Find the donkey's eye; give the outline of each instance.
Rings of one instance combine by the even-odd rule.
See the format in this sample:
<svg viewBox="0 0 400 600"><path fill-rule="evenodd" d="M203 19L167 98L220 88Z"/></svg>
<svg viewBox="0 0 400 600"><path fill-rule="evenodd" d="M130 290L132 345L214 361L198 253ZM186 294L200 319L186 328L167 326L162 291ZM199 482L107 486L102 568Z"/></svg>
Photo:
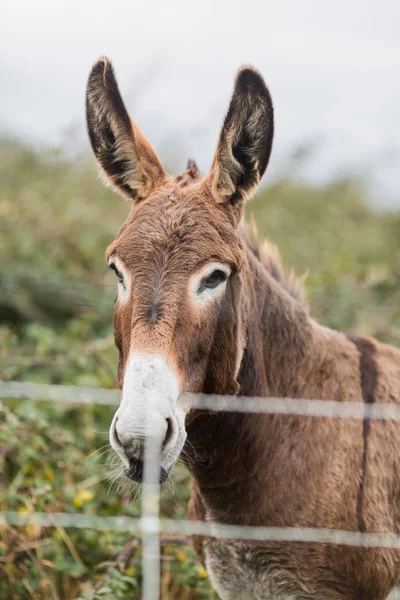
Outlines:
<svg viewBox="0 0 400 600"><path fill-rule="evenodd" d="M213 271L210 275L203 280L200 286L199 292L200 292L206 289L213 289L217 287L221 284L226 281L227 275L224 271L216 269L218 270Z"/></svg>
<svg viewBox="0 0 400 600"><path fill-rule="evenodd" d="M125 287L124 285L124 281L123 276L117 268L115 264L113 263L112 262L109 266L115 273L118 279L118 283Z"/></svg>

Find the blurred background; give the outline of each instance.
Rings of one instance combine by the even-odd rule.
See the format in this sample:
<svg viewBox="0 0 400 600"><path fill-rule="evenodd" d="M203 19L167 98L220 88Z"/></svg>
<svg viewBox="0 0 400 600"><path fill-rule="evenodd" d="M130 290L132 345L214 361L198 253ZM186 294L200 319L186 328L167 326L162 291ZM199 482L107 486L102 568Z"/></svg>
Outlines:
<svg viewBox="0 0 400 600"><path fill-rule="evenodd" d="M356 0L331 3L302 0L227 2L112 2L15 2L4 0L1 5L0 42L0 379L114 388L117 358L111 333L115 277L107 272L104 253L129 211L129 204L102 186L89 148L84 121L84 93L90 67L99 56L107 55L114 63L122 92L130 112L172 172L183 171L188 157L195 158L204 174L211 163L222 119L229 100L237 67L250 62L262 72L272 92L276 113L276 133L271 163L260 192L247 205L247 216L253 215L261 233L278 245L285 265L300 274L307 272L306 289L312 315L325 325L340 329L352 329L400 347L400 39L398 35L400 4L394 0L368 3ZM108 430L112 412L107 407L70 407L10 399L0 408L0 505L2 510L79 512L104 515L139 515L139 507L131 492L118 491L106 481ZM80 531L31 527L0 529L0 598L80 599L140 597L140 546L129 535L89 530ZM197 562L189 545L163 542L163 598L213 598L206 574ZM174 487L163 491L162 513L168 516L185 517L190 488L183 467L176 472Z"/></svg>
<svg viewBox="0 0 400 600"><path fill-rule="evenodd" d="M400 104L400 40L398 33L400 6L396 0L374 2L338 0L333 3L305 0L257 1L237 2L204 0L195 7L185 0L140 2L121 0L113 3L89 0L18 2L3 0L0 30L0 91L1 95L0 124L4 132L17 135L36 144L60 143L73 153L87 149L83 117L83 93L89 68L100 55L107 55L114 63L125 98L135 117L156 147L176 168L183 168L186 155L195 156L203 170L209 166L216 141L217 131L227 104L235 72L242 63L251 63L262 72L270 87L275 101L277 132L269 179L279 177L287 167L287 161L294 149L307 147L310 157L301 167L300 174L312 183L324 183L335 177L351 174L364 177L377 206L399 205L396 176L400 166L400 151L398 135L398 108Z"/></svg>

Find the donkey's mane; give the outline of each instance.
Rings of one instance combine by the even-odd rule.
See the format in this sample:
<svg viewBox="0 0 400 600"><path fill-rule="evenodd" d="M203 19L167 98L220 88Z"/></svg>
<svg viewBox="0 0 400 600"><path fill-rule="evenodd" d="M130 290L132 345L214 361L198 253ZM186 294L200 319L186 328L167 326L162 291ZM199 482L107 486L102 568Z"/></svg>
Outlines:
<svg viewBox="0 0 400 600"><path fill-rule="evenodd" d="M261 262L271 276L297 301L306 308L304 282L306 276L297 277L293 270L286 272L283 267L279 251L275 244L268 240L260 238L255 222L252 220L249 224L245 224L242 230L244 239L248 247L256 258Z"/></svg>

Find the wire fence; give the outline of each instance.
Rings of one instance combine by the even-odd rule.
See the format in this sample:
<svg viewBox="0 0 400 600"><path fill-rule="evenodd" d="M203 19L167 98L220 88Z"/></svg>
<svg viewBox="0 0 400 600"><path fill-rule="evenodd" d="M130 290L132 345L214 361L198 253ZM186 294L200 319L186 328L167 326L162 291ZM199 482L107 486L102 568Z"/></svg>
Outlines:
<svg viewBox="0 0 400 600"><path fill-rule="evenodd" d="M194 535L243 540L338 544L363 547L400 549L400 535L393 533L368 533L320 528L290 527L259 527L231 525L221 523L159 518L160 501L159 470L161 439L155 448L153 437L150 448L146 443L144 458L144 479L142 489L140 518L99 516L76 513L23 513L8 511L0 512L0 526L21 526L33 523L38 526L122 531L140 535L142 543L142 600L158 600L160 587L160 538L161 534L178 535ZM198 394L182 394L179 401L183 407L203 410L294 415L307 417L389 421L400 421L400 406L393 404L373 404L285 398L264 398L234 397ZM26 399L77 404L97 404L117 406L119 401L119 391L87 387L45 385L10 381L0 383L0 399Z"/></svg>

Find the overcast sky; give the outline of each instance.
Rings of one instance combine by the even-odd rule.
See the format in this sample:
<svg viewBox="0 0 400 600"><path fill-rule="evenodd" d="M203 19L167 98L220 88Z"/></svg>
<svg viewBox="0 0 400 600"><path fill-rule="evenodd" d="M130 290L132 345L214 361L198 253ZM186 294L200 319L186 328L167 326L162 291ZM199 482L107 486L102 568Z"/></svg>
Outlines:
<svg viewBox="0 0 400 600"><path fill-rule="evenodd" d="M60 142L68 133L79 150L88 146L84 126L84 94L87 76L93 62L101 55L106 55L113 61L124 97L133 117L165 160L182 169L188 156L195 157L203 171L209 167L215 147L219 128L229 100L236 68L250 62L262 72L272 93L276 114L276 134L270 172L271 179L286 170L288 156L296 147L312 145L315 150L300 172L303 176L318 183L351 172L363 175L377 204L400 206L400 0L272 0L202 0L198 2L171 0L128 1L74 0L2 0L0 27L0 131L17 134L42 143Z"/></svg>

